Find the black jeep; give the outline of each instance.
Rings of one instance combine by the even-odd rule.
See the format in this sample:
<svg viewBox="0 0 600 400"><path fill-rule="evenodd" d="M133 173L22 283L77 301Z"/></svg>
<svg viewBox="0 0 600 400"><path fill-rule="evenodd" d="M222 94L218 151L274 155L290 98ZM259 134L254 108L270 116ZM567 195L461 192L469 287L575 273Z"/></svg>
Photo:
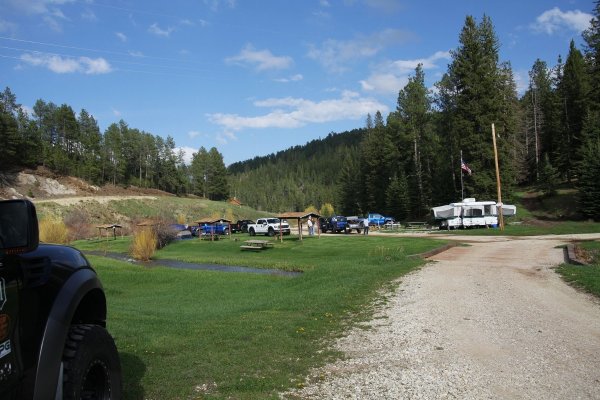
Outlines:
<svg viewBox="0 0 600 400"><path fill-rule="evenodd" d="M0 201L0 399L119 399L121 395L121 370L119 357L114 341L106 329L106 300L102 285L86 258L77 250L70 247L38 243L38 223L34 205L26 200Z"/></svg>

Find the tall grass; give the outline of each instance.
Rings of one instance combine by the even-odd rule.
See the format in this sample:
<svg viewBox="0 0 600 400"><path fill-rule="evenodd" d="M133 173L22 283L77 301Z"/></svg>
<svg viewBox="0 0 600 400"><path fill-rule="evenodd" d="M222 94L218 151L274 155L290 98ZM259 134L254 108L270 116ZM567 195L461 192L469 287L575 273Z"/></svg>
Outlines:
<svg viewBox="0 0 600 400"><path fill-rule="evenodd" d="M154 254L157 244L157 235L154 229L150 227L145 227L137 230L134 234L131 247L131 254L135 259L143 261L149 261Z"/></svg>
<svg viewBox="0 0 600 400"><path fill-rule="evenodd" d="M43 219L39 222L39 235L40 241L47 243L64 244L68 243L68 230L64 222L59 218L50 216Z"/></svg>

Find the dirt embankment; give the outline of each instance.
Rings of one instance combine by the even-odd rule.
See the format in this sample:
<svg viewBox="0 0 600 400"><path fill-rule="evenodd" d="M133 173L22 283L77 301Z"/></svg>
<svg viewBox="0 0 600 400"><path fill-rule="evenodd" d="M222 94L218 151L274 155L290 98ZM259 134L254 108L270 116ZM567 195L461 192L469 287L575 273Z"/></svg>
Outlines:
<svg viewBox="0 0 600 400"><path fill-rule="evenodd" d="M146 196L168 196L172 194L154 189L141 188L133 186L125 187L112 185L94 186L79 178L58 175L41 166L34 170L29 170L0 173L0 199L28 198L36 201L46 201L51 200L67 205L94 197L96 201L100 202L116 199L136 198ZM59 201L55 199L64 199Z"/></svg>

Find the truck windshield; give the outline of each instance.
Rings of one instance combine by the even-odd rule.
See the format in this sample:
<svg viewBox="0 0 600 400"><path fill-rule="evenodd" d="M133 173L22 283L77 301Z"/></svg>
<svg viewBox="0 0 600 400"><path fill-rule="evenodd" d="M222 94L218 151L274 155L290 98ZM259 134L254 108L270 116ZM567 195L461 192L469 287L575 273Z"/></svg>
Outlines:
<svg viewBox="0 0 600 400"><path fill-rule="evenodd" d="M280 222L281 221L277 218L270 218L269 220L268 218L268 223L271 224L279 224Z"/></svg>

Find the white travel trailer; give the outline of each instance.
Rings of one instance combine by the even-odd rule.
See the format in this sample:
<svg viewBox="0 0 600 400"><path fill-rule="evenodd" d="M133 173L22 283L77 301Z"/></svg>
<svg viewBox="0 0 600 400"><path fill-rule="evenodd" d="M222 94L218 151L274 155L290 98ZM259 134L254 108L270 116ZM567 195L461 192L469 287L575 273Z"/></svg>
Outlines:
<svg viewBox="0 0 600 400"><path fill-rule="evenodd" d="M466 198L463 201L442 206L432 208L433 216L439 223L440 229L449 229L473 227L494 227L498 226L498 204L494 201L477 201L473 198ZM502 216L511 216L516 214L516 206L512 205L502 205Z"/></svg>

